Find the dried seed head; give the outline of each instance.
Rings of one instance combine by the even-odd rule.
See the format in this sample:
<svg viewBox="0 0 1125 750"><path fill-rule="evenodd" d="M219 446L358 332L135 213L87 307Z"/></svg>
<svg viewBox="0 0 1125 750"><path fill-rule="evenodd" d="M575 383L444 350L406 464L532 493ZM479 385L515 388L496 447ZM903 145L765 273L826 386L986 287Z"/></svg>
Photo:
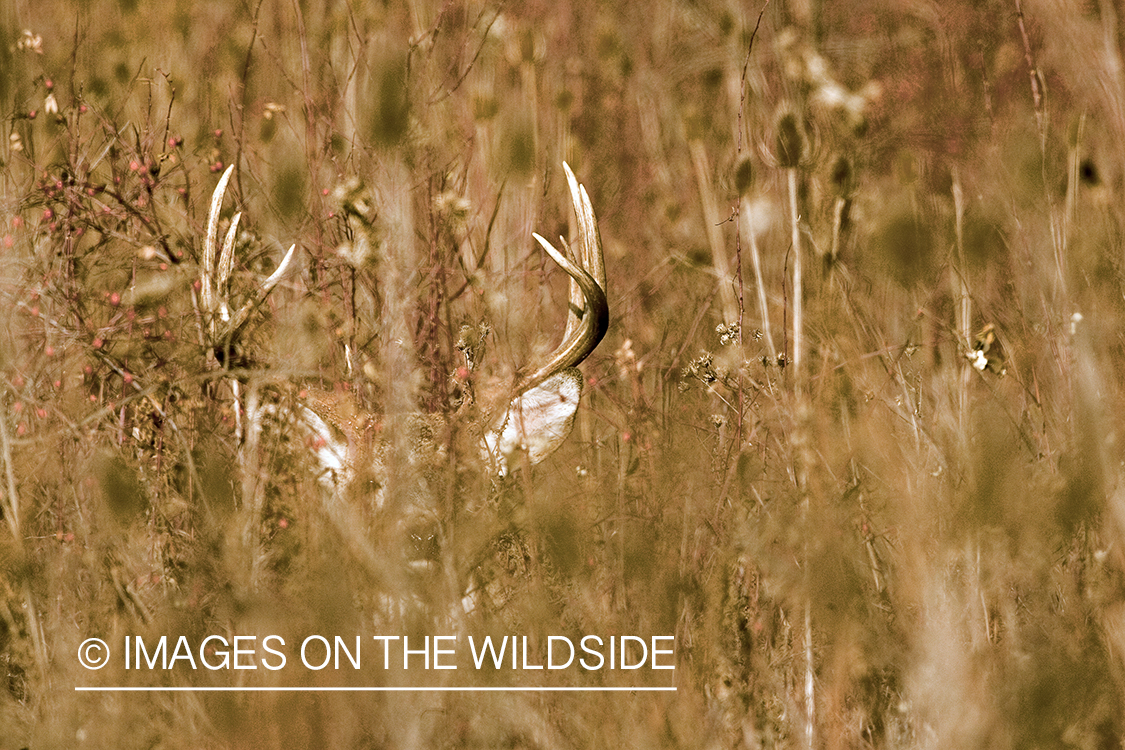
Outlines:
<svg viewBox="0 0 1125 750"><path fill-rule="evenodd" d="M834 192L839 196L849 196L853 191L853 178L854 174L850 160L845 156L841 155L836 160L833 166L831 174L831 181Z"/></svg>
<svg viewBox="0 0 1125 750"><path fill-rule="evenodd" d="M704 350L681 372L682 381L695 380L705 385L713 383L721 379L720 373L716 370L712 353Z"/></svg>
<svg viewBox="0 0 1125 750"><path fill-rule="evenodd" d="M752 163L749 158L745 158L739 162L736 168L735 181L737 190L740 197L749 194L753 184L754 177Z"/></svg>
<svg viewBox="0 0 1125 750"><path fill-rule="evenodd" d="M776 142L776 155L780 166L787 169L797 168L803 155L803 138L796 114L787 111L778 119Z"/></svg>
<svg viewBox="0 0 1125 750"><path fill-rule="evenodd" d="M42 55L43 51L42 45L43 41L41 35L33 33L31 30L26 29L22 31L21 37L17 41L17 49L21 51L30 51Z"/></svg>
<svg viewBox="0 0 1125 750"><path fill-rule="evenodd" d="M487 337L490 331L490 327L487 323L481 322L476 326L462 325L455 347L462 353L466 360L467 367L471 371L480 363L483 357Z"/></svg>
<svg viewBox="0 0 1125 750"><path fill-rule="evenodd" d="M372 105L368 114L367 130L374 142L383 147L394 147L403 142L409 132L411 99L408 81L407 56L404 52L387 53L373 64L370 79L368 97Z"/></svg>
<svg viewBox="0 0 1125 750"><path fill-rule="evenodd" d="M716 326L716 331L719 335L720 345L726 346L738 342L740 334L740 328L738 322L730 324L721 323Z"/></svg>

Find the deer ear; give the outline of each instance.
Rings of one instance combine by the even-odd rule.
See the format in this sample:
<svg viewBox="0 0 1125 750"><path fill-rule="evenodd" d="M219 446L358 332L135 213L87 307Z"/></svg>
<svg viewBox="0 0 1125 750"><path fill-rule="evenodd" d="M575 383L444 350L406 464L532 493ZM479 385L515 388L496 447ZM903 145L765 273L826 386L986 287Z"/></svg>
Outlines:
<svg viewBox="0 0 1125 750"><path fill-rule="evenodd" d="M300 422L308 432L309 446L321 471L317 478L322 487L330 493L341 492L351 481L353 474L351 451L349 447L349 438L338 424L324 419L315 411L307 406L302 406L297 413Z"/></svg>
<svg viewBox="0 0 1125 750"><path fill-rule="evenodd" d="M486 454L496 467L502 477L509 471L509 459L518 451L526 451L530 464L536 464L556 450L571 432L582 391L582 375L576 368L567 368L551 376L538 385L519 395L511 401L503 417L485 437Z"/></svg>

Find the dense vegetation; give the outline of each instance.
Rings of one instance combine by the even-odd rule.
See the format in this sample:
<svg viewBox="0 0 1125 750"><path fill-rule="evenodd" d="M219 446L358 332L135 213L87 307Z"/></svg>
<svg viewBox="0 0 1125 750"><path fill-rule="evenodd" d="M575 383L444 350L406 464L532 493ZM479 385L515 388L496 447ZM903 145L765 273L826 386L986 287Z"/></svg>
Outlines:
<svg viewBox="0 0 1125 750"><path fill-rule="evenodd" d="M1125 497L1123 489L1125 73L1119 4L1028 1L889 2L410 3L52 1L0 5L0 387L0 747L1121 747L1125 728ZM308 636L437 636L526 636L539 659L550 636L675 636L674 670L521 672L478 670L301 670L126 669L119 653L98 672L78 665L82 641L276 634L292 646ZM546 462L498 481L482 463L476 441L516 370L557 344L566 311L566 278L530 238L570 233L564 159L590 191L606 252L612 325L584 370L587 389L573 437ZM371 480L334 499L322 494L303 438L283 417L310 388L349 394L376 415L392 456L426 448L425 466L391 476L377 507ZM198 286L211 190L226 165L236 165L222 222L242 210L230 297L245 300L296 242L297 263L225 351L208 345ZM75 692L75 686L676 686L677 692ZM424 538L403 523L404 507L422 505L438 532ZM425 435L401 425L417 414L436 415ZM460 599L470 583L487 592L467 613ZM467 337L481 366L464 366ZM410 565L422 545L431 565Z"/></svg>

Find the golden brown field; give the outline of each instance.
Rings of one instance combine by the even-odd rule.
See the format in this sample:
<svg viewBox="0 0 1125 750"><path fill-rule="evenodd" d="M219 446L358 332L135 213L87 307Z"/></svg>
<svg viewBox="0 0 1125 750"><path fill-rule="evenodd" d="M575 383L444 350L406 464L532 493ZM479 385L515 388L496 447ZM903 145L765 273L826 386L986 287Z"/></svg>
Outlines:
<svg viewBox="0 0 1125 750"><path fill-rule="evenodd" d="M1120 748L1125 746L1125 80L1122 3L1034 0L547 3L140 0L5 0L0 18L0 750L24 748ZM500 402L483 397L560 339L568 280L531 238L572 232L563 160L589 189L607 257L610 332L583 366L586 388L573 435L545 462L497 479L478 454L481 431ZM304 438L283 417L309 387L355 395L399 459L425 442L426 467L322 494ZM296 243L295 263L226 352L208 346L199 282L209 202L220 172L234 164L221 229L241 210L230 296L245 300ZM531 664L544 664L548 645L586 637L675 637L667 669L475 667L467 639L516 637ZM454 635L456 671L384 663L384 645ZM363 646L363 665L301 666L298 645L312 635ZM487 325L481 367L467 372L458 337ZM406 533L403 508L423 504L434 521L432 538ZM104 669L83 668L87 638L103 638L112 655ZM560 692L432 689L547 687L677 689ZM136 638L150 658L163 635L172 664L137 664ZM258 651L213 670L237 635ZM402 425L416 414L440 415L423 439ZM465 586L488 584L491 593L466 612ZM285 643L286 666L273 669L262 645ZM264 403L275 417L256 428L245 416ZM432 565L411 567L420 544Z"/></svg>

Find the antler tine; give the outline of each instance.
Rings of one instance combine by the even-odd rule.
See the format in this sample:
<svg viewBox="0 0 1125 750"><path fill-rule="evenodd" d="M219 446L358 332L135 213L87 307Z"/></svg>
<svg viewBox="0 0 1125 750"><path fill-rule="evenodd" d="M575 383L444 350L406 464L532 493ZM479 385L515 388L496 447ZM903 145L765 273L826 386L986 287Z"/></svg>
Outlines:
<svg viewBox="0 0 1125 750"><path fill-rule="evenodd" d="M592 205L585 187L578 182L573 172L567 163L563 161L563 166L571 194L572 202L579 228L580 248L580 264L591 273L600 286L605 290L605 273L602 255L600 237Z"/></svg>
<svg viewBox="0 0 1125 750"><path fill-rule="evenodd" d="M564 160L563 167L570 191L577 226L579 233L578 262L584 269L589 269L587 248L584 240L585 234L583 230L585 226L584 210L581 201L580 186L568 164ZM582 289L574 279L569 282L569 296L568 311L563 341L568 341L574 335L581 323L582 313L585 309ZM569 251L569 245L560 238L560 243Z"/></svg>
<svg viewBox="0 0 1125 750"><path fill-rule="evenodd" d="M242 212L237 212L232 219L221 248L218 262L216 284L216 293L221 315L224 321L229 318L228 300L229 294L229 281L233 268L234 245Z"/></svg>
<svg viewBox="0 0 1125 750"><path fill-rule="evenodd" d="M579 185L587 224L586 242L588 255L586 262L586 266L591 272L600 287L605 291L607 281L604 260L604 255L601 242L600 233L589 196L584 186Z"/></svg>
<svg viewBox="0 0 1125 750"><path fill-rule="evenodd" d="M579 264L590 273L604 292L606 288L605 270L599 232L590 199L584 187L578 183L568 163L562 162L571 193L572 202L579 230ZM584 308L581 290L573 279L570 285L570 308L564 340L568 339L574 332L581 320Z"/></svg>
<svg viewBox="0 0 1125 750"><path fill-rule="evenodd" d="M218 223L226 188L234 168L233 163L224 171L217 184L212 196L208 218L207 228L204 241L204 249L201 276L201 300L204 311L208 316L213 316L216 311L214 274L216 270L216 257L218 234Z"/></svg>
<svg viewBox="0 0 1125 750"><path fill-rule="evenodd" d="M228 327L227 336L235 336L248 319L251 313L262 303L285 274L295 254L296 246L294 243L288 250L278 267L262 284L231 319Z"/></svg>
<svg viewBox="0 0 1125 750"><path fill-rule="evenodd" d="M545 364L521 379L517 387L521 392L534 387L561 370L579 364L593 351L607 330L609 317L605 286L604 260L595 216L586 191L578 183L568 165L564 163L579 230L579 265L575 264L566 254L555 249L553 245L537 233L532 235L556 263L571 277L570 308L566 330L562 342Z"/></svg>

